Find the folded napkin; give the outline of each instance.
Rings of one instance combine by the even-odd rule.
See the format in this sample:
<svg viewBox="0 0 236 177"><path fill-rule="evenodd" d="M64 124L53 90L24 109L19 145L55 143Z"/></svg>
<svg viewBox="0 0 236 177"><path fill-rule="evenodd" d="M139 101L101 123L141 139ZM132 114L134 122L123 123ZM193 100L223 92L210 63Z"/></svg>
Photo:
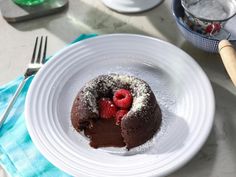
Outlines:
<svg viewBox="0 0 236 177"><path fill-rule="evenodd" d="M31 77L27 81L12 110L4 124L0 130L0 164L6 169L10 176L15 177L38 177L36 176L45 177L68 177L69 175L61 171L61 170L54 166L41 155L34 145L30 137L25 124L24 117L24 105L27 92L33 77ZM24 77L18 77L18 78L9 83L4 86L0 87L0 115L2 114L11 98L16 90L17 87L23 78ZM94 34L82 34L77 39L72 42L73 43L92 37L97 36Z"/></svg>

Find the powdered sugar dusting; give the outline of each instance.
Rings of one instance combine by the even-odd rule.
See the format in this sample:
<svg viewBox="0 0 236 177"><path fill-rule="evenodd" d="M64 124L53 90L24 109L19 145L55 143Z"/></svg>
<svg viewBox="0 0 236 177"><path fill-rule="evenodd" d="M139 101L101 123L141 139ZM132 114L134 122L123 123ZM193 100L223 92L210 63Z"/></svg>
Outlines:
<svg viewBox="0 0 236 177"><path fill-rule="evenodd" d="M104 93L109 92L109 90L115 91L121 87L123 86L127 86L131 89L132 95L134 99L132 104L131 111L137 111L147 104L147 99L150 95L150 88L147 83L133 76L125 75L114 74L111 74L107 75L101 75L87 83L83 89L82 90L82 95L81 99L83 99L82 101L86 104L91 111L97 114L98 114L98 108L97 104L98 92L100 92Z"/></svg>
<svg viewBox="0 0 236 177"><path fill-rule="evenodd" d="M94 94L95 93L90 92L92 91L86 91L88 92L84 92L84 100L86 100L87 104L91 111L97 114L98 116L99 112L98 111L96 98Z"/></svg>
<svg viewBox="0 0 236 177"><path fill-rule="evenodd" d="M141 109L144 103L145 98L143 97L145 96L141 96L139 97L135 99L134 98L134 103L132 109L133 111Z"/></svg>

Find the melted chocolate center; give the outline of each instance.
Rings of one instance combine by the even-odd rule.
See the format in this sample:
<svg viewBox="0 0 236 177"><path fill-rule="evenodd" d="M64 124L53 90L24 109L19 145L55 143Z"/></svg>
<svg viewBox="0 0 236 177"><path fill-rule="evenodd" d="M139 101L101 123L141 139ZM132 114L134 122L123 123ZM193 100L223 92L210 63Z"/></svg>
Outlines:
<svg viewBox="0 0 236 177"><path fill-rule="evenodd" d="M90 146L95 147L93 148L106 147L121 147L125 146L125 144L121 135L121 127L115 124L115 119L98 119L98 120L93 122L93 125L90 129L89 127L84 130L85 135L90 138Z"/></svg>

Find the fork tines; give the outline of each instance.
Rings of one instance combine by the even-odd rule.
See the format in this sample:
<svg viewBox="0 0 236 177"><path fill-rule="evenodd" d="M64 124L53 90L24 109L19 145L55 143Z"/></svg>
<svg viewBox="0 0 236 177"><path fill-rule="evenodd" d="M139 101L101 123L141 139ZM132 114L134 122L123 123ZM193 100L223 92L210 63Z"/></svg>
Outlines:
<svg viewBox="0 0 236 177"><path fill-rule="evenodd" d="M38 64L43 63L41 64L45 63L46 56L47 42L47 36L43 37L42 35L40 38L40 42L38 47L38 41L39 37L36 37L36 39L33 53L31 61L31 63L40 63ZM43 44L44 42L44 46ZM43 53L41 52L43 51ZM37 58L36 56L37 54ZM43 50L42 49L43 47Z"/></svg>

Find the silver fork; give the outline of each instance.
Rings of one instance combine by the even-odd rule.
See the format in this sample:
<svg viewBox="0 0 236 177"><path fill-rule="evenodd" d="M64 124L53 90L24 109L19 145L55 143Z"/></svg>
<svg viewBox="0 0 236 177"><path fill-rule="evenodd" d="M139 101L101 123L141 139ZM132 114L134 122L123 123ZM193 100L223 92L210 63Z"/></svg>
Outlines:
<svg viewBox="0 0 236 177"><path fill-rule="evenodd" d="M31 61L28 66L24 74L24 78L23 79L19 85L17 89L9 103L6 109L0 119L0 129L8 116L16 100L20 93L28 78L33 75L37 73L37 72L45 62L46 57L47 43L47 35L45 38L42 36L41 35L39 46L38 45L38 41L39 37L37 37L35 43L32 57ZM44 42L44 47L43 45Z"/></svg>

